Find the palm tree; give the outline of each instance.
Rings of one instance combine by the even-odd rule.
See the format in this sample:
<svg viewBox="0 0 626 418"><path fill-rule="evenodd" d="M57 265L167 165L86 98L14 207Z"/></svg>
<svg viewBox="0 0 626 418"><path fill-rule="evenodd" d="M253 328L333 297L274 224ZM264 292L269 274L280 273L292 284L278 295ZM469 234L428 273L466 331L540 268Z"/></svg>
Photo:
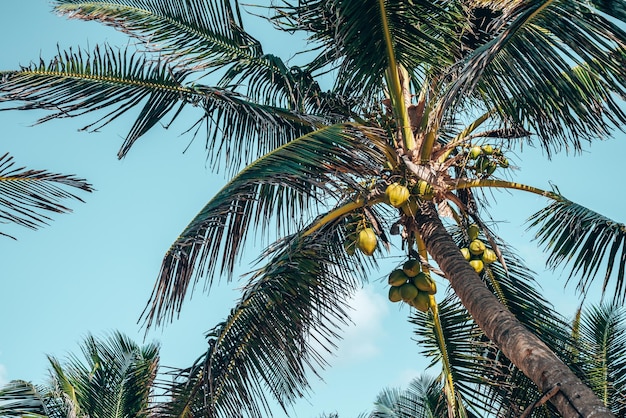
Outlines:
<svg viewBox="0 0 626 418"><path fill-rule="evenodd" d="M6 153L0 157L0 223L10 223L31 229L36 229L50 221L49 213L66 213L72 210L62 204L62 200L73 199L83 202L81 198L67 189L74 188L89 192L93 191L92 186L84 180L71 175L66 175L48 172L43 170L30 170L23 167L17 168L10 154ZM0 231L0 235L15 239L12 235Z"/></svg>
<svg viewBox="0 0 626 418"><path fill-rule="evenodd" d="M82 346L83 360L73 355L64 366L55 357L49 357L51 380L48 386L37 386L25 381L13 381L0 390L0 417L43 417L58 418L83 417L100 418L147 417L158 416L154 401L156 385L155 381L159 364L158 345L149 343L141 347L118 331L105 340L99 340L89 335L84 341Z"/></svg>
<svg viewBox="0 0 626 418"><path fill-rule="evenodd" d="M42 121L109 109L86 128L99 128L138 106L139 113L118 154L122 158L142 135L167 116L176 119L187 106L203 111L193 130L206 123L208 155L217 167L237 174L201 211L168 249L145 316L147 326L167 322L180 310L188 291L202 278L209 288L216 275L230 278L250 234L277 226L276 240L260 257L260 266L249 277L241 298L226 320L211 330L207 353L179 379L178 398L170 413L192 412L209 416L259 416L269 409L268 394L284 406L302 395L308 387L306 373L325 365L321 350L331 350L340 327L347 321L346 303L360 283L359 273L375 266L375 257L393 240L386 232L399 233L405 256L444 276L479 328L543 393L560 387L550 400L563 416L613 416L585 385L497 298L497 289L486 287L495 268L474 268L465 260L442 217L452 219L468 243L470 225L476 223L497 257L504 274L510 274L497 238L485 221L488 197L479 190L505 188L540 194L553 202L533 222L554 266L572 264L572 274L582 272L581 290L606 266L603 289L614 280L616 300L624 300L625 227L564 198L556 189L548 191L510 181L507 154L523 143L539 143L548 154L580 149L583 142L605 137L626 121L617 101L626 86L624 67L626 35L618 24L626 20L624 2L538 0L370 1L301 0L295 4L282 2L269 8L269 20L278 31L305 33L310 44L305 65L291 67L278 57L267 53L247 30L237 0L105 0L56 0L55 10L72 18L101 21L137 38L149 55L100 45L91 51L66 50L50 61L2 74L0 101L8 108L50 110ZM411 198L399 209L389 207L388 187L413 188ZM438 318L436 299L430 296L426 307ZM330 78L332 85L327 91L320 86ZM352 255L356 243L363 251Z"/></svg>

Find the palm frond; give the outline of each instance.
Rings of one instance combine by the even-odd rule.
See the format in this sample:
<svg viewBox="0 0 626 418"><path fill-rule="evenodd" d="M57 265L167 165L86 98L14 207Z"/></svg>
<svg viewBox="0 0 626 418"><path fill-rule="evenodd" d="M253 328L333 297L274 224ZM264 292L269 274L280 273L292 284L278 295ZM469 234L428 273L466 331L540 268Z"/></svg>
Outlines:
<svg viewBox="0 0 626 418"><path fill-rule="evenodd" d="M130 109L145 102L128 134L119 156L123 157L134 142L156 124L178 104L182 107L193 95L191 90L182 87L181 83L187 73L179 69L172 68L165 63L148 62L144 56L124 50L115 50L109 46L97 47L91 53L71 51L60 52L48 64L42 60L18 71L9 71L0 73L0 102L23 102L23 105L2 107L2 110L19 109L17 110L42 109L54 112L40 119L40 123L56 118L74 117L112 107L104 116L82 129L98 129L125 113Z"/></svg>
<svg viewBox="0 0 626 418"><path fill-rule="evenodd" d="M582 356L581 363L583 379L611 410L617 416L624 416L626 411L626 311L623 306L604 303L585 310L582 315L580 331L580 345L576 348Z"/></svg>
<svg viewBox="0 0 626 418"><path fill-rule="evenodd" d="M38 387L29 382L15 380L0 388L0 417L4 418L29 416L30 417L39 417L60 418L64 415L55 412L55 408L50 408L50 400L46 399L45 388Z"/></svg>
<svg viewBox="0 0 626 418"><path fill-rule="evenodd" d="M310 130L319 120L284 109L255 103L232 91L200 85L183 86L182 82L187 74L187 70L170 66L167 61L151 62L144 55L123 50L116 51L106 45L102 50L97 46L92 53L65 51L60 53L46 65L43 61L20 70L0 73L0 102L25 102L19 106L6 106L1 109L44 109L54 112L38 121L40 123L56 118L75 117L109 108L106 114L83 128L97 130L135 107L140 107L144 103L118 154L120 158L126 155L137 139L158 123L172 111L172 122L188 104L203 109L203 115L195 125L199 126L206 121L208 149L216 160L227 154L226 160L229 167L237 167L242 161L246 162Z"/></svg>
<svg viewBox="0 0 626 418"><path fill-rule="evenodd" d="M618 106L614 96L624 95L626 82L622 69L626 60L626 32L593 8L590 3L553 0L538 0L521 3L515 3L516 7L503 8L499 23L492 25L494 39L478 47L459 71L461 75L447 94L447 105L457 100L476 86L476 92L486 103L488 108L496 108L505 117L511 117L538 135L548 153L564 148L580 150L581 140L607 135L611 129L626 122L626 115Z"/></svg>
<svg viewBox="0 0 626 418"><path fill-rule="evenodd" d="M53 383L59 393L65 394L64 398L71 399L76 413L117 418L132 416L145 418L149 415L153 386L158 366L158 345L150 344L140 347L126 336L117 331L105 340L99 340L90 335L83 341L82 348L83 358L74 355L69 357L65 365L53 357L48 357L52 368Z"/></svg>
<svg viewBox="0 0 626 418"><path fill-rule="evenodd" d="M319 96L320 88L310 75L302 77L306 70L295 67L290 68L277 56L263 53L260 43L244 31L238 13L238 3L229 0L215 1L202 0L157 2L144 0L99 0L95 1L57 0L56 11L72 18L97 21L109 25L141 40L149 50L169 59L180 62L194 72L215 68L228 68L218 85L223 88L233 89L239 86L248 86L244 94L254 100L266 105L286 107L292 110L304 111L307 97Z"/></svg>
<svg viewBox="0 0 626 418"><path fill-rule="evenodd" d="M364 138L352 125L334 125L303 136L271 152L247 167L229 182L196 216L172 245L164 257L160 274L151 297L152 305L146 314L148 326L155 320L157 324L179 311L189 286L196 283L201 276L205 276L209 287L215 273L231 275L240 250L255 225L264 231L275 220L279 235L284 227L288 232L300 224L302 218L318 201L330 204L328 199L337 201L365 187L358 182L378 173L383 161L383 152Z"/></svg>
<svg viewBox="0 0 626 418"><path fill-rule="evenodd" d="M167 56L181 57L194 63L202 62L204 66L217 67L243 59L252 59L262 55L261 45L244 31L239 12L237 1L225 0L214 1L208 0L173 0L165 2L158 2L147 0L56 0L55 11L70 18L86 20L95 20L113 27L142 41L151 49Z"/></svg>
<svg viewBox="0 0 626 418"><path fill-rule="evenodd" d="M72 212L60 202L69 199L83 201L79 196L67 190L73 188L88 192L93 191L92 186L84 180L71 175L56 174L41 170L28 170L24 168L15 168L13 158L6 153L0 157L0 222L9 222L32 229L45 225L52 219L46 213L59 213ZM0 232L0 235L10 236Z"/></svg>
<svg viewBox="0 0 626 418"><path fill-rule="evenodd" d="M604 271L604 278L601 291L605 292L611 279L615 279L615 289L614 300L623 302L626 298L626 293L624 285L624 273L626 266L626 226L562 197L529 218L530 228L538 228L535 237L549 254L547 261L548 267L555 268L560 266L571 265L571 269L568 280L573 280L574 276L578 276L577 289L585 294L600 271Z"/></svg>
<svg viewBox="0 0 626 418"><path fill-rule="evenodd" d="M312 71L331 68L335 66L339 68L335 91L341 92L350 91L355 95L372 96L373 92L382 94L381 83L388 65L385 35L381 13L385 13L389 22L389 28L397 60L412 73L418 74L420 68L453 62L453 50L456 46L455 39L460 31L462 19L457 19L459 11L447 2L437 1L416 1L409 3L397 0L381 2L374 0L355 2L309 0L298 2L297 6L277 6L277 19L286 30L301 30L309 33L309 39L320 52L309 68Z"/></svg>
<svg viewBox="0 0 626 418"><path fill-rule="evenodd" d="M243 292L243 296L226 320L208 333L209 345L207 353L197 364L178 375L179 385L173 389L173 403L164 416L195 416L228 417L239 416L260 417L269 415L269 396L274 397L283 408L298 398L307 394L308 386L307 371L315 372L325 365L324 354L332 350L340 328L348 322L348 309L347 302L360 283L354 272L360 270L359 263L350 260L340 244L343 236L334 225L302 238L297 235L285 239L272 246L262 257L265 265L253 273Z"/></svg>

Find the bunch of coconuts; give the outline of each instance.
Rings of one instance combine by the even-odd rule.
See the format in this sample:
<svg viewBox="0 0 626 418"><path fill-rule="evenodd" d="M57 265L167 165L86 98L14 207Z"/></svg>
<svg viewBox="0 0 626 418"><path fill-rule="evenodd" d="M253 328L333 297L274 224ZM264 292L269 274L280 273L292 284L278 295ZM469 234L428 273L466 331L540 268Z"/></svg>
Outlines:
<svg viewBox="0 0 626 418"><path fill-rule="evenodd" d="M482 177L486 177L492 175L498 167L507 168L509 165L508 159L504 156L499 148L495 148L491 145L488 144L480 146L476 145L469 148L468 154L468 158L474 161L470 168L475 170L477 176Z"/></svg>
<svg viewBox="0 0 626 418"><path fill-rule="evenodd" d="M467 231L470 241L468 247L461 248L461 253L475 271L480 274L484 270L484 266L491 264L497 260L497 256L495 252L486 246L484 242L479 239L480 230L477 224L473 224L468 227Z"/></svg>
<svg viewBox="0 0 626 418"><path fill-rule="evenodd" d="M430 305L430 296L435 294L437 290L436 284L428 272L421 271L421 266L419 261L415 259L409 259L403 264L402 268L395 269L388 275L388 284L390 285L388 297L391 302L398 302L403 301L413 307L423 312L428 312Z"/></svg>

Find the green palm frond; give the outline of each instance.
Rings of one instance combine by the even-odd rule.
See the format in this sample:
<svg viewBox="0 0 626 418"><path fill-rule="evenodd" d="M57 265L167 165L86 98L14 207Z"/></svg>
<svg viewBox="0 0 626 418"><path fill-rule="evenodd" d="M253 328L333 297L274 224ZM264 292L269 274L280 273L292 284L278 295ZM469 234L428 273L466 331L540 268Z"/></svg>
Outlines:
<svg viewBox="0 0 626 418"><path fill-rule="evenodd" d="M173 313L179 311L190 284L205 275L209 287L215 271L230 276L248 234L256 228L266 230L274 221L279 235L284 228L288 233L301 225L302 219L315 205L328 205L331 200L338 201L360 190L366 193L365 185L359 183L377 174L384 161L381 149L364 140L361 132L348 124L324 128L299 138L275 150L250 165L236 176L200 211L166 253L158 280L151 297L152 305L146 315L149 326L154 319L158 325L164 317L172 317Z"/></svg>
<svg viewBox="0 0 626 418"><path fill-rule="evenodd" d="M15 417L22 417L26 416L36 418L43 417L56 418L66 418L62 403L59 399L48 397L45 388L36 386L29 382L16 380L0 388L0 417L4 418Z"/></svg>
<svg viewBox="0 0 626 418"><path fill-rule="evenodd" d="M93 191L92 186L84 180L70 175L56 174L41 170L28 170L24 168L15 168L13 158L6 153L0 157L0 222L9 222L32 229L45 225L52 219L46 213L59 213L72 212L60 202L69 199L83 201L79 196L66 190L72 188L89 192ZM10 236L0 232L0 235Z"/></svg>
<svg viewBox="0 0 626 418"><path fill-rule="evenodd" d="M217 86L230 89L248 85L245 95L258 102L268 105L285 107L294 110L304 111L307 97L319 96L319 85L310 77L301 77L305 70L295 67L290 68L277 56L264 53L259 43L243 30L236 1L225 0L219 1L197 0L189 1L179 0L164 2L141 0L98 0L94 1L58 0L55 10L70 17L85 20L97 20L138 38L152 51L175 61L179 61L193 72L216 68L228 68Z"/></svg>
<svg viewBox="0 0 626 418"><path fill-rule="evenodd" d="M348 91L370 97L374 92L381 94L381 83L388 65L388 53L385 41L385 32L381 12L386 15L396 57L400 63L412 73L418 74L417 69L453 62L453 51L456 46L455 40L461 31L462 23L457 5L441 1L416 1L412 2L371 0L355 2L309 0L299 2L297 6L277 6L279 20L289 29L306 31L314 46L320 53L309 67L311 71L339 67L336 90L340 92Z"/></svg>
<svg viewBox="0 0 626 418"><path fill-rule="evenodd" d="M229 156L226 160L229 167L235 167L243 161L247 162L291 139L310 131L312 125L320 122L313 117L308 117L280 108L254 103L237 93L228 90L200 85L183 86L182 82L187 74L187 70L170 66L167 62L150 62L144 55L123 50L116 51L106 45L103 49L97 46L91 54L71 51L61 52L47 64L42 61L20 70L0 73L0 103L8 101L24 102L22 106L6 107L2 109L45 109L54 112L38 121L41 123L56 118L74 117L108 108L107 114L82 129L98 129L135 107L141 107L138 117L129 132L118 154L120 158L126 155L136 140L171 112L173 121L187 104L203 109L203 115L195 125L201 125L204 121L207 126L207 147L217 161L224 153ZM231 149L236 143L236 153Z"/></svg>
<svg viewBox="0 0 626 418"><path fill-rule="evenodd" d="M583 370L582 375L584 380L616 416L624 416L626 412L626 311L623 306L603 303L585 310L582 315L580 331L580 344L577 348L582 356L581 366Z"/></svg>
<svg viewBox="0 0 626 418"><path fill-rule="evenodd" d="M626 7L623 2L615 1L595 0L591 0L590 3L597 9L601 12L613 17L621 21L626 21Z"/></svg>
<svg viewBox="0 0 626 418"><path fill-rule="evenodd" d="M626 116L618 106L613 95L624 95L626 80L622 70L626 61L626 32L594 9L586 2L551 0L538 0L520 3L503 10L498 24L492 25L491 30L497 37L476 49L460 71L460 76L448 93L448 102L457 101L463 91L469 92L474 86L488 108L495 108L508 118L512 117L537 134L548 152L571 147L579 151L582 140L607 135L611 128L626 122Z"/></svg>
<svg viewBox="0 0 626 418"><path fill-rule="evenodd" d="M482 340L480 331L467 312L454 296L450 295L438 303L439 318L443 334L440 336L435 330L435 325L431 312L427 315L416 312L411 316L410 320L415 326L415 332L420 351L431 360L431 367L442 360L442 356L446 356L451 368L451 376L455 392L459 393L471 406L484 407L485 402L480 393L476 392L476 385L483 382L481 377L485 374L490 362L483 354L485 344ZM442 337L446 352L442 352L440 337Z"/></svg>
<svg viewBox="0 0 626 418"><path fill-rule="evenodd" d="M89 335L82 344L83 359L73 355L68 359L67 364L63 364L53 357L49 357L52 370L53 383L59 393L64 393L64 398L72 400L76 412L93 416L102 416L114 418L133 417L149 417L153 385L158 370L158 345L150 344L140 347L123 334L116 332L105 340L99 340Z"/></svg>
<svg viewBox="0 0 626 418"><path fill-rule="evenodd" d="M446 418L449 416L442 385L440 378L435 377L424 374L419 377L412 380L406 389L386 388L381 391L374 404L374 408L367 418Z"/></svg>
<svg viewBox="0 0 626 418"><path fill-rule="evenodd" d="M360 270L359 264L348 257L340 244L343 236L337 228L338 224L305 237L293 236L276 243L262 257L265 265L253 273L248 283L244 288L242 297L225 321L209 332L209 348L205 356L193 367L183 371L178 376L179 385L173 388L173 402L164 416L192 416L229 417L238 416L260 417L269 415L269 396L274 397L283 408L306 394L309 386L306 373L325 366L324 354L332 351L340 328L348 322L348 300L361 283L353 272Z"/></svg>
<svg viewBox="0 0 626 418"><path fill-rule="evenodd" d="M575 275L579 277L577 287L584 295L600 271L604 271L604 279L601 290L605 292L611 279L615 279L615 289L614 300L623 302L626 298L626 289L624 285L624 274L626 267L626 226L562 197L535 214L529 220L530 224L529 228L538 228L536 235L538 242L549 254L547 261L548 267L555 268L561 266L572 265L568 281L573 279Z"/></svg>
<svg viewBox="0 0 626 418"><path fill-rule="evenodd" d="M180 85L186 74L179 69L169 67L166 63L148 62L144 56L124 50L117 51L105 45L103 48L97 47L90 53L67 51L61 52L48 63L41 61L17 71L8 71L0 73L0 103L4 101L23 101L23 105L2 109L44 109L54 112L39 120L39 124L52 119L78 116L107 108L112 109L96 121L82 129L97 129L115 119L133 107L145 102L128 134L119 156L123 157L134 142L156 124L178 104L184 107L185 99L192 101L193 92Z"/></svg>
<svg viewBox="0 0 626 418"><path fill-rule="evenodd" d="M143 41L149 48L160 53L185 59L197 63L201 61L203 65L217 67L243 59L252 59L262 55L261 45L243 30L237 1L225 0L173 0L165 2L157 2L149 0L55 0L55 11L71 18L86 20L96 20L120 30Z"/></svg>

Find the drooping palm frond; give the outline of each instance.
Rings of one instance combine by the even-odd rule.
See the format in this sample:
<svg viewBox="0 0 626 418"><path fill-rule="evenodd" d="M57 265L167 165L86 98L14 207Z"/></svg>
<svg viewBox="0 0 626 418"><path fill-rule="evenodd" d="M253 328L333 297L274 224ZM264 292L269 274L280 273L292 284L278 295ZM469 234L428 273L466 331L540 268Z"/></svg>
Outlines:
<svg viewBox="0 0 626 418"><path fill-rule="evenodd" d="M144 56L124 50L115 50L109 46L97 47L91 52L62 51L47 64L42 60L18 71L8 71L0 73L0 103L12 101L23 102L20 106L3 107L3 109L44 109L54 112L38 121L41 123L56 118L72 117L107 108L113 108L95 122L83 129L98 129L144 101L146 101L128 135L120 157L124 155L132 144L158 122L178 104L184 105L183 98L190 99L194 92L182 87L181 83L186 75L185 71L169 67L166 63L149 63Z"/></svg>
<svg viewBox="0 0 626 418"><path fill-rule="evenodd" d="M535 237L549 254L547 261L548 267L555 268L569 264L571 268L568 280L573 280L577 275L577 289L584 294L590 287L600 270L604 272L604 279L602 285L602 293L606 291L610 280L615 279L615 292L613 296L616 301L626 301L626 288L624 284L624 275L626 267L626 226L562 197L529 218L530 228L538 228Z"/></svg>
<svg viewBox="0 0 626 418"><path fill-rule="evenodd" d="M441 337L436 331L431 312L427 315L416 312L411 316L410 320L415 326L415 332L420 352L431 360L431 367L442 360L444 355L451 368L451 378L455 390L465 399L469 406L480 408L484 406L485 401L481 398L482 394L476 392L476 385L482 382L482 377L490 366L488 359L484 358L484 350L485 344L480 337L481 333L467 312L454 296L448 296L438 303L438 312L443 334ZM445 353L441 348L442 343L445 348ZM439 341L442 336L444 341Z"/></svg>
<svg viewBox="0 0 626 418"><path fill-rule="evenodd" d="M579 339L580 345L575 348L581 357L582 378L611 410L617 417L624 416L626 412L626 309L616 304L603 303L585 310L581 317L580 337Z"/></svg>
<svg viewBox="0 0 626 418"><path fill-rule="evenodd" d="M254 272L244 289L242 297L225 321L209 332L209 348L204 357L194 366L181 372L172 393L173 402L163 416L264 417L270 414L269 396L273 397L284 408L296 399L305 395L309 386L306 374L309 370L315 373L325 365L325 354L333 350L340 328L349 321L348 301L361 282L354 273L360 269L359 264L348 257L340 243L343 237L336 224L305 237L291 236L272 246L262 257L265 265Z"/></svg>
<svg viewBox="0 0 626 418"><path fill-rule="evenodd" d="M165 2L157 2L149 0L55 0L55 11L70 18L85 20L95 20L142 40L150 49L169 56L181 57L194 63L202 62L206 66L219 67L244 58L251 59L262 55L261 45L243 30L243 24L239 15L239 7L236 0L172 0Z"/></svg>
<svg viewBox="0 0 626 418"><path fill-rule="evenodd" d="M154 319L157 323L179 311L189 286L204 275L209 287L216 271L230 277L240 250L246 241L247 234L257 228L264 230L275 220L279 235L285 227L288 233L302 224L303 218L312 207L323 200L329 205L328 199L337 201L360 190L367 194L363 184L358 183L378 173L384 161L384 154L381 148L364 139L354 125L346 124L324 128L299 138L275 150L250 165L231 180L196 216L172 245L164 257L160 274L151 297L152 305L146 315L149 326Z"/></svg>
<svg viewBox="0 0 626 418"><path fill-rule="evenodd" d="M69 17L85 20L95 20L120 30L141 40L149 50L176 61L181 61L184 66L195 72L215 68L228 68L217 85L222 88L237 89L241 86L248 86L244 93L253 100L267 105L284 107L294 110L305 111L306 97L319 96L320 88L311 77L301 77L305 70L295 67L290 68L277 56L264 53L259 42L244 31L236 1L180 0L161 2L142 0L99 0L95 1L57 0L56 11Z"/></svg>
<svg viewBox="0 0 626 418"><path fill-rule="evenodd" d="M52 219L46 213L59 213L72 212L60 202L69 199L83 201L79 196L67 190L73 188L89 192L93 191L92 186L84 180L71 175L56 174L41 170L28 170L24 168L15 168L13 158L6 153L0 157L0 222L9 222L32 229L45 225ZM11 237L1 232L0 235Z"/></svg>
<svg viewBox="0 0 626 418"><path fill-rule="evenodd" d="M25 102L19 106L8 106L1 109L45 109L54 112L38 121L42 123L54 118L74 117L108 108L107 114L82 129L98 129L135 107L144 103L118 154L120 158L126 155L136 140L171 112L174 120L187 104L203 109L203 115L196 124L206 121L207 129L207 147L216 160L227 154L226 163L232 167L254 158L310 130L316 120L288 110L255 103L232 91L200 85L183 86L182 82L189 71L170 66L167 61L151 62L144 55L106 46L102 49L97 47L90 53L66 51L60 53L47 64L42 61L20 70L0 73L0 103L12 101ZM232 151L236 144L237 151Z"/></svg>
<svg viewBox="0 0 626 418"><path fill-rule="evenodd" d="M320 51L319 56L310 65L312 71L326 69L335 66L339 67L336 91L350 91L370 98L374 92L382 93L381 84L388 65L389 50L384 38L388 35L392 38L392 47L399 62L412 73L418 74L417 69L453 62L456 40L463 24L458 3L453 2L433 1L416 1L409 3L402 1L385 1L371 0L356 2L308 0L298 2L298 6L277 6L279 20L287 30L302 30L309 34L309 38ZM388 28L383 23L383 14L388 22Z"/></svg>
<svg viewBox="0 0 626 418"><path fill-rule="evenodd" d="M476 93L486 100L487 108L496 108L501 114L514 119L539 135L545 149L549 152L572 147L579 151L582 140L607 135L611 128L626 122L626 116L616 103L614 95L624 95L626 83L623 70L626 59L626 33L615 23L596 11L589 2L549 0L523 2L489 2L492 8L503 10L498 24L491 25L496 37L478 48L459 71L460 75L447 95L446 103L453 103L476 86ZM623 15L616 14L617 19L623 19Z"/></svg>

